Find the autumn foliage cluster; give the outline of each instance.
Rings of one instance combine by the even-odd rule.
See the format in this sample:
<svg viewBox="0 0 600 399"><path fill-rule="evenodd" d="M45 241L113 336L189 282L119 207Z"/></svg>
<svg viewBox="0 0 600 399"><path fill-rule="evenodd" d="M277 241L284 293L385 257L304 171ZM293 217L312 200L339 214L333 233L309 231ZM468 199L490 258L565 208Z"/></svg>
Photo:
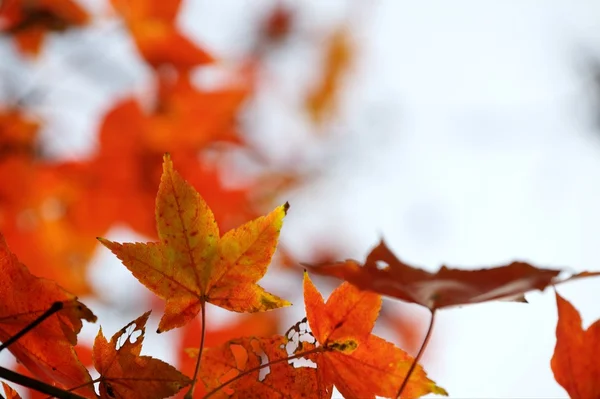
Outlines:
<svg viewBox="0 0 600 399"><path fill-rule="evenodd" d="M445 308L497 300L525 301L524 293L599 274L586 272L564 277L559 270L539 268L521 261L493 268L465 271L444 266L435 274L402 262L382 240L363 261L324 259L316 264L300 264L278 241L290 203L271 204L291 186L305 184L308 177L279 171L264 160L261 175L240 188L224 185L220 160L233 148L261 157L238 123L245 101L259 89L261 65L271 49L285 42L294 29L294 10L278 2L261 23L252 53L229 69L227 83L215 88L198 87L192 76L198 69L219 67L219 58L182 33L177 23L181 2L156 0L110 0L111 14L129 34L141 61L152 73L155 90L149 102L130 95L113 104L103 117L97 133L97 152L85 159L61 160L47 158L39 136L44 124L22 98L4 101L0 112L0 350L9 350L19 363L15 371L0 365L0 378L4 380L4 398L19 398L12 384L28 387L30 397L159 399L176 395L186 398L331 398L336 388L345 398L417 398L427 394L448 395L441 382L432 382L419 362L431 335L436 314ZM91 348L76 342L84 322L97 322L97 316L78 297L98 295L88 281L88 265L99 244L113 253L140 283L162 300L164 308L151 304L161 315L157 333L182 329L182 352L177 367L142 353L150 311L140 315L112 335L100 328ZM35 63L44 51L47 38L87 28L96 19L74 0L5 0L0 7L0 30L22 62ZM556 379L574 399L600 398L600 320L584 331L577 310L557 293L558 320L556 349L550 363ZM342 79L353 55L346 25L339 27L325 44L321 79L303 98L303 110L315 126L323 125L334 113ZM431 315L429 328L415 357L372 332L382 307L382 296L428 308ZM290 268L303 283L305 318L285 330L272 315L291 305L283 292L271 293L259 285L277 252L280 266ZM212 327L205 313L208 305L234 312L256 314L229 327ZM103 238L119 223L150 239L144 243L122 243ZM343 280L326 301L310 279L319 274Z"/></svg>

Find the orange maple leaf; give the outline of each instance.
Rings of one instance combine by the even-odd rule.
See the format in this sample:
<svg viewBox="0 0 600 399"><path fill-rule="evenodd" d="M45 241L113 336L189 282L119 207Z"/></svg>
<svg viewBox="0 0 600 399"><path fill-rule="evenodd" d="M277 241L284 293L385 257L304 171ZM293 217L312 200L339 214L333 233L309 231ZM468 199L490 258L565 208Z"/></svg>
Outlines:
<svg viewBox="0 0 600 399"><path fill-rule="evenodd" d="M465 270L443 267L436 273L413 267L399 260L389 249L382 240L379 245L373 249L362 266L357 261L349 260L342 262L321 264L310 268L314 273L342 278L364 290L368 290L409 302L419 304L431 310L453 306L503 299L522 299L522 293L536 289L543 289L554 282L561 270L542 269L523 262L514 262L509 265L486 269Z"/></svg>
<svg viewBox="0 0 600 399"><path fill-rule="evenodd" d="M29 177L30 191L24 193L19 206L7 209L7 215L0 223L0 227L15 253L19 253L22 260L34 274L54 280L71 292L80 295L91 293L91 288L86 273L88 263L98 243L93 238L99 233L92 229L86 230L81 218L76 221L74 205L79 202L80 191L76 182L67 178L73 174L64 171L68 168L47 164L36 164ZM32 246L38 249L31 252Z"/></svg>
<svg viewBox="0 0 600 399"><path fill-rule="evenodd" d="M156 202L157 228L160 242L119 244L102 238L98 240L113 252L133 274L141 282L156 294L166 300L166 309L159 325L160 332L184 325L197 315L206 302L237 312L254 312L268 310L291 305L286 301L269 293L255 283L264 276L276 248L280 230L288 207L287 203L278 207L266 216L260 217L226 233L221 237L212 212L194 188L190 185L174 170L170 157L167 153L164 158L162 175Z"/></svg>
<svg viewBox="0 0 600 399"><path fill-rule="evenodd" d="M182 70L187 70L198 65L210 63L214 60L209 54L197 46L179 32L175 21L180 5L180 0L165 1L161 0L110 0L113 6L119 14L123 16L141 55L150 65L156 68L164 64L172 65Z"/></svg>
<svg viewBox="0 0 600 399"><path fill-rule="evenodd" d="M334 290L326 303L306 273L304 279L304 294L307 318L315 338L325 350L317 356L317 367L323 370L324 380L332 382L345 397L357 398L394 397L413 363L412 357L389 342L371 333L381 306L381 297L377 294L361 290L346 282ZM421 366L417 364L403 392L402 398L416 398L429 393L447 395L446 391L429 379Z"/></svg>
<svg viewBox="0 0 600 399"><path fill-rule="evenodd" d="M32 275L9 249L2 235L0 234L0 305L0 341L4 342L28 325L57 302L61 302L63 307L57 314L50 317L8 347L18 360L30 370L39 379L66 388L79 387L76 393L88 397L95 397L88 371L81 363L74 350L78 334L82 327L82 319L94 322L96 318L91 311L74 296L64 290L55 282Z"/></svg>
<svg viewBox="0 0 600 399"><path fill-rule="evenodd" d="M205 398L217 398L221 399L230 398L278 398L301 399L330 399L332 392L332 384L322 380L321 370L311 367L296 367L288 361L293 358L303 358L307 360L313 360L317 348L310 342L294 342L285 336L276 335L268 338L246 337L232 340L220 346L206 349L199 374L209 392ZM289 346L296 346L290 353L285 349ZM261 370L266 369L268 363L268 371L261 375Z"/></svg>
<svg viewBox="0 0 600 399"><path fill-rule="evenodd" d="M600 398L600 363L597 358L600 353L600 319L592 324L587 330L583 330L580 314L572 304L556 293L556 297L558 312L558 321L556 329L557 342L551 364L555 379L567 392L572 399Z"/></svg>
<svg viewBox="0 0 600 399"><path fill-rule="evenodd" d="M104 336L101 328L95 340L93 350L93 358L94 366L100 374L100 398L139 399L159 399L171 396L191 383L190 379L178 371L172 366L158 359L140 355L145 332L145 325L151 312L146 312L113 335L109 343Z"/></svg>
<svg viewBox="0 0 600 399"><path fill-rule="evenodd" d="M60 32L74 26L81 26L87 24L89 20L87 12L72 0L5 0L0 7L0 18L3 22L2 30L13 35L20 50L26 54L39 54L44 38L49 31Z"/></svg>

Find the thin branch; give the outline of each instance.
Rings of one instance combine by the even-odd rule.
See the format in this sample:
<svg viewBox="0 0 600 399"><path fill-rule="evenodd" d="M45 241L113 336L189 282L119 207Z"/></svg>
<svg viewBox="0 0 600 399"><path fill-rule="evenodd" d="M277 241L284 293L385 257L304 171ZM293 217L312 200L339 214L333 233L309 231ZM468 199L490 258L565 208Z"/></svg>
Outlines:
<svg viewBox="0 0 600 399"><path fill-rule="evenodd" d="M37 391L59 399L86 399L84 397L64 390L32 378L15 372L0 366L0 378L2 378L17 384Z"/></svg>
<svg viewBox="0 0 600 399"><path fill-rule="evenodd" d="M435 316L435 309L431 311L431 316L429 326L423 341L420 348L409 369L401 385L400 386L396 395L396 398L400 398L401 395L407 385L410 378L412 374L424 352L427 346L430 339L434 324Z"/></svg>
<svg viewBox="0 0 600 399"><path fill-rule="evenodd" d="M8 339L0 345L0 352L6 348L26 334L45 320L52 315L65 307L63 302L54 302L49 309L42 314L40 316L30 323L17 333Z"/></svg>

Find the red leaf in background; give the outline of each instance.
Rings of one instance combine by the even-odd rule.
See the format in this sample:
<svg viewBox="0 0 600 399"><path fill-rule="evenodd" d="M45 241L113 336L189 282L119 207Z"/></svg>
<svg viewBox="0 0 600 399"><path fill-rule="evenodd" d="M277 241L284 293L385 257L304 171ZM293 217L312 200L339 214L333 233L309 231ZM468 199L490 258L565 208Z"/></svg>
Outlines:
<svg viewBox="0 0 600 399"><path fill-rule="evenodd" d="M294 14L292 9L280 2L278 2L269 13L262 26L262 33L265 39L271 42L279 42L285 39L290 34L294 20Z"/></svg>
<svg viewBox="0 0 600 399"><path fill-rule="evenodd" d="M160 0L111 0L113 7L124 19L131 33L141 55L152 67L158 67L167 64L181 70L188 70L196 66L209 63L214 60L210 55L180 33L176 25L176 18L180 4L179 0L168 1Z"/></svg>
<svg viewBox="0 0 600 399"><path fill-rule="evenodd" d="M34 167L33 163L40 124L26 114L24 110L18 108L0 109L0 179L1 183L0 188L0 231L3 226L4 216L18 209L23 197L27 195L32 188L31 183L31 177Z"/></svg>
<svg viewBox="0 0 600 399"><path fill-rule="evenodd" d="M202 90L195 87L187 74L178 74L172 79L164 75L159 79L160 87L159 96L154 111L147 116L144 140L151 151L160 152L168 151L174 155L183 152L196 152L214 143L223 141L236 143L240 141L235 130L235 123L242 105L249 94L250 87L247 83L231 84L216 90Z"/></svg>
<svg viewBox="0 0 600 399"><path fill-rule="evenodd" d="M558 321L556 329L557 342L551 362L551 366L556 380L567 392L572 399L583 399L600 398L600 363L598 359L600 352L600 319L592 324L587 330L583 330L581 317L575 307L556 292L556 297L558 313Z"/></svg>
<svg viewBox="0 0 600 399"><path fill-rule="evenodd" d="M410 312L407 304L399 309L397 307L391 308L392 302L387 302L383 304L380 314L379 320L384 322L387 327L391 329L395 336L396 336L401 347L409 353L417 353L422 343L427 327L421 318L416 317L414 313Z"/></svg>
<svg viewBox="0 0 600 399"><path fill-rule="evenodd" d="M86 276L87 265L97 244L90 237L95 231L85 229L85 224L77 224L73 214L81 194L77 182L69 179L69 175L62 173L64 168L53 165L35 165L30 177L30 193L22 198L18 209L11 210L2 222L2 229L14 251L20 254L23 262L27 264L35 274L54 280L69 290L79 295L90 293L91 288ZM32 251L33 246L36 250Z"/></svg>
<svg viewBox="0 0 600 399"><path fill-rule="evenodd" d="M21 51L26 54L39 54L44 38L48 32L62 32L74 26L81 26L89 23L89 17L86 11L73 0L4 0L0 5L0 12L1 30L12 35Z"/></svg>
<svg viewBox="0 0 600 399"><path fill-rule="evenodd" d="M73 218L73 203L78 200L77 181L70 178L64 171L73 169L67 166L60 167L42 162L37 153L39 124L32 119L21 109L8 109L0 112L0 179L3 183L0 187L0 229L13 249L36 275L52 279L76 294L90 293L90 289L85 274L87 262L90 258L95 247L95 241L85 236L84 224L78 224ZM95 231L86 232L93 237Z"/></svg>
<svg viewBox="0 0 600 399"><path fill-rule="evenodd" d="M352 260L342 262L322 264L310 267L310 270L318 274L327 275L343 279L364 290L369 290L405 301L419 304L431 310L447 307L504 299L522 298L523 293L536 289L542 290L554 282L561 270L542 269L523 262L514 262L509 265L486 269L470 270L452 269L444 266L436 273L413 267L399 260L382 241L368 256L363 266Z"/></svg>

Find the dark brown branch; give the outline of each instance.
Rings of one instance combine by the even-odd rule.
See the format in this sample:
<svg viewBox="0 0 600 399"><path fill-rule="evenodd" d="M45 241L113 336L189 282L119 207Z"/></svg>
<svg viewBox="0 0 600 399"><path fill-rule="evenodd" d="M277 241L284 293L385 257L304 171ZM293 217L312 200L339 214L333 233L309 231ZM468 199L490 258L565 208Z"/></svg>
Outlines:
<svg viewBox="0 0 600 399"><path fill-rule="evenodd" d="M0 366L0 378L10 381L14 383L37 391L59 399L87 399L81 396L56 387L35 379L15 372Z"/></svg>
<svg viewBox="0 0 600 399"><path fill-rule="evenodd" d="M64 308L64 302L54 302L49 309L42 314L32 322L26 326L21 330L0 345L0 351L6 348L19 339L52 315L57 312Z"/></svg>

